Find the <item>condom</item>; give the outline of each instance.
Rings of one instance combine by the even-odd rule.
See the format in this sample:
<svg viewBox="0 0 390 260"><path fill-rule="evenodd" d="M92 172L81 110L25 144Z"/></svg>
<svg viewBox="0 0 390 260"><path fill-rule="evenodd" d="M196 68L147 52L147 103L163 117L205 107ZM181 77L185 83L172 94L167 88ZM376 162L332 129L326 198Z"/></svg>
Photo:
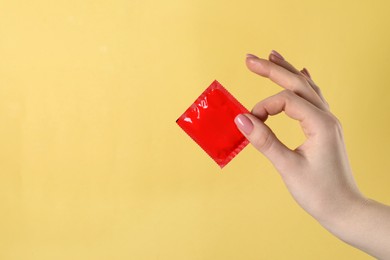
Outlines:
<svg viewBox="0 0 390 260"><path fill-rule="evenodd" d="M240 132L234 122L234 119L237 115L250 112L226 90L216 79L195 101L176 121L179 126L220 166L222 168L232 160L249 142Z"/></svg>

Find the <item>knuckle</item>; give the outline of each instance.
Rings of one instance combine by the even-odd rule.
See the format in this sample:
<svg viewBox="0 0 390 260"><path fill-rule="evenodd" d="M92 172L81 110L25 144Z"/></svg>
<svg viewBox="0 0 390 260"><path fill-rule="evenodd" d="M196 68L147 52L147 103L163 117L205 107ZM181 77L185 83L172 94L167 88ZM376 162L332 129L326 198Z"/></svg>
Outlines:
<svg viewBox="0 0 390 260"><path fill-rule="evenodd" d="M290 90L291 89L288 89L284 90L280 93L283 98L287 99L291 99L293 96L294 95L295 95L294 91Z"/></svg>
<svg viewBox="0 0 390 260"><path fill-rule="evenodd" d="M282 98L286 104L290 102L295 98L296 98L298 94L292 90L286 89L287 90L283 90L280 94Z"/></svg>
<svg viewBox="0 0 390 260"><path fill-rule="evenodd" d="M325 125L325 129L328 134L333 136L334 135L342 135L343 130L342 127L341 123L337 117L330 113L327 113L327 116L325 120L324 121Z"/></svg>
<svg viewBox="0 0 390 260"><path fill-rule="evenodd" d="M302 86L306 86L308 83L306 79L303 75L297 75L291 79L290 84L291 89L298 89L302 87Z"/></svg>
<svg viewBox="0 0 390 260"><path fill-rule="evenodd" d="M336 117L332 114L330 114L330 118L331 126L337 128L341 128L341 124L338 118Z"/></svg>

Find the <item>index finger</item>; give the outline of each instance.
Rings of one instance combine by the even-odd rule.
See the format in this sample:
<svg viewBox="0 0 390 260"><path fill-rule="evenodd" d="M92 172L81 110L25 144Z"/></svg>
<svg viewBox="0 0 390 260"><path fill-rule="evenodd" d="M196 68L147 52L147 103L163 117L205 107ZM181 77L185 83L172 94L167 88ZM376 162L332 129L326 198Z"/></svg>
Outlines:
<svg viewBox="0 0 390 260"><path fill-rule="evenodd" d="M286 115L291 118L299 121L306 137L309 137L326 132L328 129L327 125L331 119L328 115L328 113L320 109L304 99L300 97L290 90L285 90L260 102L254 106L251 113L263 121L265 121L269 115L275 115L284 111Z"/></svg>

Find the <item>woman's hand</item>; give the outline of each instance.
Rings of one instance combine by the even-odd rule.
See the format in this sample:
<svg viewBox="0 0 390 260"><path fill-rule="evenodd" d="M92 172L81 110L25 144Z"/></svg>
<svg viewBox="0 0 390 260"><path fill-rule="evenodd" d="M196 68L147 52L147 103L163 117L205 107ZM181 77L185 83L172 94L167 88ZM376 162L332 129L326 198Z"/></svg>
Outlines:
<svg viewBox="0 0 390 260"><path fill-rule="evenodd" d="M339 214L362 198L353 179L344 145L342 130L339 121L330 113L329 108L319 89L311 79L306 69L299 71L278 55L270 53L270 60L261 59L249 54L245 62L249 69L255 73L268 78L285 89L285 90L256 104L251 114L237 116L236 121L237 125L252 144L270 160L281 175L287 187L297 202L310 214L319 219L328 218ZM270 128L264 123L269 115L275 115L284 111L287 116L299 121L307 140L293 151L280 142Z"/></svg>
<svg viewBox="0 0 390 260"><path fill-rule="evenodd" d="M255 105L251 114L239 115L234 119L239 129L254 146L270 160L280 174L289 191L301 207L315 218L326 228L343 240L374 255L384 255L390 256L390 244L379 251L374 239L371 243L366 236L370 228L376 228L375 223L366 220L371 217L381 217L389 222L388 229L383 235L384 241L390 242L390 212L387 207L366 199L360 192L354 180L344 144L342 127L336 117L330 112L329 107L320 90L314 82L306 69L300 71L290 64L277 52L273 51L270 55L268 60L259 58L253 55L247 55L246 64L251 71L261 76L266 77L285 89L281 92L262 101ZM269 116L277 115L282 112L293 119L298 120L307 139L293 151L280 142L272 131L265 123ZM366 221L366 227L361 228L361 221ZM379 206L387 208L378 211ZM358 223L350 223L350 221L358 221Z"/></svg>

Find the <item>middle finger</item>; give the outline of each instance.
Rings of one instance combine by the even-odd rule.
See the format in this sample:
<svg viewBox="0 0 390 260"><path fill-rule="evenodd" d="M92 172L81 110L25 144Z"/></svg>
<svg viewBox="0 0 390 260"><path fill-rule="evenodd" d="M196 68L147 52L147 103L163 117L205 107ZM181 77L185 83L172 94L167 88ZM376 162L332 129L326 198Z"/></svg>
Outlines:
<svg viewBox="0 0 390 260"><path fill-rule="evenodd" d="M284 88L290 90L294 92L298 95L307 100L314 105L323 110L327 110L327 106L310 85L306 79L302 74L296 74L268 60L258 58L254 56L248 56L246 60L247 67L253 72L264 77L268 78L272 81Z"/></svg>

